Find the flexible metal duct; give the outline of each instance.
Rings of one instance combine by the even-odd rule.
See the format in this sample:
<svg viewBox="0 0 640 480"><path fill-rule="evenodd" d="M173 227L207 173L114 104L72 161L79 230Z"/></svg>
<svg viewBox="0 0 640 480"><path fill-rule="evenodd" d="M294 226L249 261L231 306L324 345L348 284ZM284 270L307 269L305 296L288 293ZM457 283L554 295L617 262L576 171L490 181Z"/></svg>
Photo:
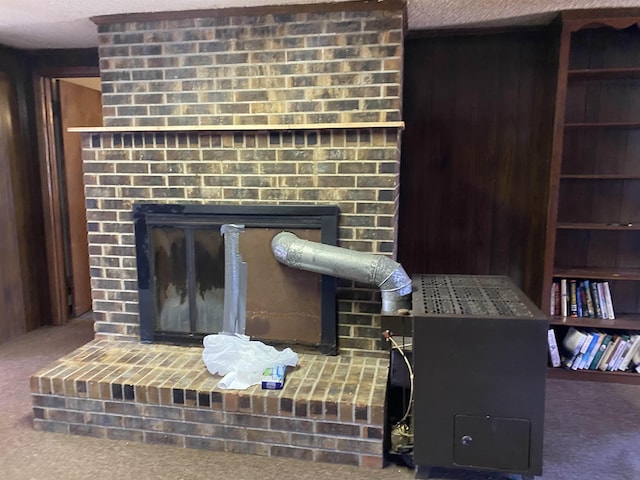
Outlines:
<svg viewBox="0 0 640 480"><path fill-rule="evenodd" d="M411 280L400 264L383 255L371 254L300 239L295 234L288 232L281 232L272 239L272 250L276 259L280 262L291 267L369 284L376 285L381 289L382 301L382 313L394 314L400 309L411 309Z"/></svg>

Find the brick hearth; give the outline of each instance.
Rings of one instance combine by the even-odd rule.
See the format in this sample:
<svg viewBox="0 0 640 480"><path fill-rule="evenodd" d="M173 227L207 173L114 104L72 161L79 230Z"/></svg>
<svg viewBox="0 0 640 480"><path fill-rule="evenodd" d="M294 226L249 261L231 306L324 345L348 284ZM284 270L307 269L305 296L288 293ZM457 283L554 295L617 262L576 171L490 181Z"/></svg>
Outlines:
<svg viewBox="0 0 640 480"><path fill-rule="evenodd" d="M385 402L388 361L377 358L300 354L297 368L288 368L285 386L281 391L265 390L255 386L243 391L216 389L220 377L209 374L202 360L202 348L140 344L118 341L94 340L39 372L31 378L35 429L47 431L203 449L375 467L383 466Z"/></svg>

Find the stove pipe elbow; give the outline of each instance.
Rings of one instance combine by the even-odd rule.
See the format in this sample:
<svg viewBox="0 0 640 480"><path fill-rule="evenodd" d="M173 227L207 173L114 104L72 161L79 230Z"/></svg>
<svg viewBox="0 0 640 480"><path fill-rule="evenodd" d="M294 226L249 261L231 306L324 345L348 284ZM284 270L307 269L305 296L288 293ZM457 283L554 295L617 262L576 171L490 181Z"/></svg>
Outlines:
<svg viewBox="0 0 640 480"><path fill-rule="evenodd" d="M274 237L271 244L274 256L279 262L291 267L378 286L381 290L383 314L396 314L399 309L411 309L411 299L412 285L411 280L399 263L383 255L365 253L301 239L291 232L281 232Z"/></svg>

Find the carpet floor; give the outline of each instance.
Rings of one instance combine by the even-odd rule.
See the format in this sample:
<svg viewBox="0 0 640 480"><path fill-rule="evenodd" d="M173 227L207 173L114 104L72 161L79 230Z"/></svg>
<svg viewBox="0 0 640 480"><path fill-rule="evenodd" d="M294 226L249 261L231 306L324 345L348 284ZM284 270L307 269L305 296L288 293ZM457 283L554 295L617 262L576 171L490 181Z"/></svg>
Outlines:
<svg viewBox="0 0 640 480"><path fill-rule="evenodd" d="M93 326L90 319L77 319L62 327L45 327L0 345L0 469L0 478L8 480L151 479L188 480L207 479L318 480L330 478L356 480L402 480L415 478L413 470L393 464L380 470L294 460L185 449L173 447L42 432L33 430L29 381L31 374L93 338ZM538 478L545 480L640 480L640 386L549 380L547 386L544 455L544 475ZM486 475L477 475L478 479L491 478Z"/></svg>

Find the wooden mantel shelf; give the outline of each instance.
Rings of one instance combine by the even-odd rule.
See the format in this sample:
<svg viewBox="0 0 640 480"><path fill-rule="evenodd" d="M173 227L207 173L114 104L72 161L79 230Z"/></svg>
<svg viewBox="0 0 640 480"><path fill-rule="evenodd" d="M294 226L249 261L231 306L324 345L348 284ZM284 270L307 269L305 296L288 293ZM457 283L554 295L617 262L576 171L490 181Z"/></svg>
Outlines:
<svg viewBox="0 0 640 480"><path fill-rule="evenodd" d="M303 124L247 125L191 125L169 126L134 126L96 127L72 127L68 129L69 132L86 133L136 133L159 132L205 132L220 131L224 132L233 131L237 132L248 131L275 131L320 130L363 129L371 128L375 129L382 128L393 128L404 129L404 121L397 121L395 122L371 122L347 123Z"/></svg>

